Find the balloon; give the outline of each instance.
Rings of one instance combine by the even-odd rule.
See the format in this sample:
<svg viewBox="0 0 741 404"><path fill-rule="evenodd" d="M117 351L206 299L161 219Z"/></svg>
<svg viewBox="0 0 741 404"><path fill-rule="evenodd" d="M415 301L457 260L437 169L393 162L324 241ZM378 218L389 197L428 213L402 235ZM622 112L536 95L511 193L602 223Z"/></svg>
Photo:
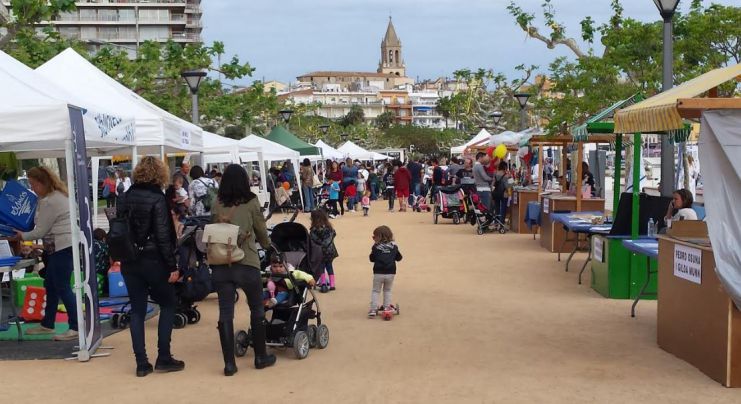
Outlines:
<svg viewBox="0 0 741 404"><path fill-rule="evenodd" d="M499 144L494 151L494 156L497 158L501 159L505 157L507 153L507 147L503 144Z"/></svg>
<svg viewBox="0 0 741 404"><path fill-rule="evenodd" d="M290 190L290 183L286 181L287 182L283 182L282 186L286 191Z"/></svg>
<svg viewBox="0 0 741 404"><path fill-rule="evenodd" d="M488 157L493 157L493 155L495 148L491 146L488 146L486 150L486 155L490 156Z"/></svg>

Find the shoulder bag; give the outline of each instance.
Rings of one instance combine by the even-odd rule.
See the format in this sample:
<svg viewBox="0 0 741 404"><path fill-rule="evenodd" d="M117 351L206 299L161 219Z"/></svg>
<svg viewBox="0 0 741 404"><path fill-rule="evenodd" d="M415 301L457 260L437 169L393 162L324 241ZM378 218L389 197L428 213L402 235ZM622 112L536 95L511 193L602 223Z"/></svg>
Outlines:
<svg viewBox="0 0 741 404"><path fill-rule="evenodd" d="M240 245L244 238L240 239L239 230L239 226L230 223L237 206L233 206L230 210L228 215L219 217L216 222L205 226L203 231L202 242L206 243L207 249L207 260L210 265L226 265L231 266L232 263L239 262L244 258L245 254Z"/></svg>

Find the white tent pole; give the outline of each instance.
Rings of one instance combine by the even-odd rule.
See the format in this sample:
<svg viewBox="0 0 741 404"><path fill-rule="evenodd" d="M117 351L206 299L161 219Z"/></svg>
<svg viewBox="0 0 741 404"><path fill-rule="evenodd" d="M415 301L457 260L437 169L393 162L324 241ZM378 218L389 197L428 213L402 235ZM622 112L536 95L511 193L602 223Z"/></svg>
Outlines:
<svg viewBox="0 0 741 404"><path fill-rule="evenodd" d="M138 163L138 149L136 145L135 144L132 148L132 160L131 158L132 164L132 173L133 175L133 171Z"/></svg>
<svg viewBox="0 0 741 404"><path fill-rule="evenodd" d="M160 157L167 167L166 155L165 154L165 149L164 145L160 145Z"/></svg>
<svg viewBox="0 0 741 404"><path fill-rule="evenodd" d="M265 196L267 196L266 201L270 201L270 197L267 192L266 172L265 165L264 156L262 151L258 151L257 154L260 169L259 172L261 181L260 192Z"/></svg>
<svg viewBox="0 0 741 404"><path fill-rule="evenodd" d="M299 160L297 157L294 161L293 165L297 186L297 187L299 191L301 206L303 207L303 197L302 186L300 177L299 166Z"/></svg>
<svg viewBox="0 0 741 404"><path fill-rule="evenodd" d="M79 346L78 361L87 361L91 358L88 349L86 330L86 320L84 316L83 305L83 288L80 271L80 228L78 222L78 209L76 197L76 183L74 162L75 160L72 138L65 139L65 154L68 188L70 191L70 195L68 199L71 230L71 238L73 258L73 274L75 285L74 289L76 301L78 322L78 340Z"/></svg>
<svg viewBox="0 0 741 404"><path fill-rule="evenodd" d="M98 196L99 190L97 185L99 178L99 169L100 157L91 157L92 169L93 201L92 200L93 208L93 227L98 229Z"/></svg>

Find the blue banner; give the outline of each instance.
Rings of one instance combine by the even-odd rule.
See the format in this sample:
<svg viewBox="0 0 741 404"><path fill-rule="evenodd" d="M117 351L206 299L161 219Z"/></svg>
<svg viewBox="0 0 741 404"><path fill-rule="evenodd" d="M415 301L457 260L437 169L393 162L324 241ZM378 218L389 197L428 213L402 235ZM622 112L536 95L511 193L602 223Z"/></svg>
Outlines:
<svg viewBox="0 0 741 404"><path fill-rule="evenodd" d="M74 175L76 186L74 190L78 204L80 235L80 266L84 282L83 297L85 324L85 338L87 342L87 347L91 354L96 350L102 340L99 315L98 287L93 250L93 238L92 219L93 209L90 199L85 136L82 110L70 106L69 111L75 160L74 164L75 170Z"/></svg>

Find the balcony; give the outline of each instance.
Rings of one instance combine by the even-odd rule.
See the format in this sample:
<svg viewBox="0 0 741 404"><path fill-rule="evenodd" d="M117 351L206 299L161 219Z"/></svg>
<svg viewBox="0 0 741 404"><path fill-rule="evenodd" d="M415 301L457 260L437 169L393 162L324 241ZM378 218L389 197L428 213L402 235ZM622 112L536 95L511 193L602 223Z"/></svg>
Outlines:
<svg viewBox="0 0 741 404"><path fill-rule="evenodd" d="M97 1L76 2L76 6L79 8L88 8L95 7L93 8L110 7L130 7L137 6L141 8L149 8L153 7L162 8L166 8L177 7L182 8L186 6L187 2L186 0L151 0L141 1L119 0L95 0Z"/></svg>

